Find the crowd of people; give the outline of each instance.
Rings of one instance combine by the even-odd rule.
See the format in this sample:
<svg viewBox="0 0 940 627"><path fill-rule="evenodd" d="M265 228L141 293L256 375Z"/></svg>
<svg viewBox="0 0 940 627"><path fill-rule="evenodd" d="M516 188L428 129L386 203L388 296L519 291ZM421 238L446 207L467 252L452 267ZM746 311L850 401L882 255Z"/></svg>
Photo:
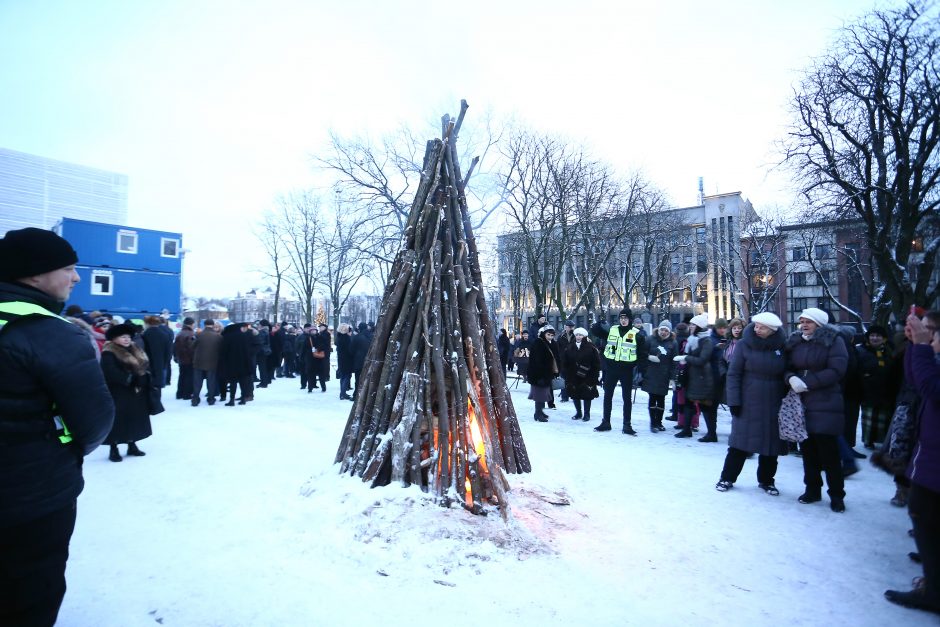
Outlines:
<svg viewBox="0 0 940 627"><path fill-rule="evenodd" d="M699 314L675 326L665 319L648 335L642 320L625 307L619 314L619 325L592 324L591 333L568 320L561 335L541 315L534 327L512 338L504 330L496 341L505 372L517 368L518 376L529 383L535 422L549 421L545 408L554 406L555 392L574 402L573 420L590 421L591 401L603 394L603 416L595 431L611 431L612 400L619 383L623 402L621 433L635 437L631 392L640 386L647 393L650 432L664 432L663 419L671 390L671 415L664 419L677 421L675 438L692 437L702 417L707 430L698 442L717 443L718 406L725 404L732 418L728 449L715 489L721 493L733 489L748 459L757 456L757 484L767 495L780 496L775 480L779 456L793 453L802 457L804 487L797 501L805 506L822 501L824 484L832 512L845 513L845 479L858 471L857 461L871 455L873 463L891 473L897 486L891 504L909 508L918 550L910 558L923 563L924 575L910 592L885 591L889 601L940 613L940 360L940 312L913 311L893 339L885 328L874 324L858 335L852 327L832 322L827 311L809 307L799 314L798 328L787 334L780 317L765 311L749 319L717 320L711 325L706 314ZM905 448L903 431L920 434L915 443ZM861 443L868 453L856 450L861 418ZM789 438L794 427L799 435Z"/></svg>
<svg viewBox="0 0 940 627"><path fill-rule="evenodd" d="M592 402L603 391L603 414L594 431L611 432L613 397L619 384L623 401L621 433L635 437L631 392L639 386L647 392L650 433L666 432L663 420L676 421L676 438L691 437L703 417L707 431L698 442L716 443L718 407L725 403L732 418L727 453L715 487L720 493L733 489L748 458L757 455L757 484L770 496L780 496L775 483L778 456L793 452L802 456L804 489L797 501L808 505L821 501L824 484L832 512L845 512L845 478L857 471L857 430L861 419L861 442L875 464L891 473L897 485L892 504L908 507L917 549L910 558L922 563L924 574L910 591L887 590L885 596L893 603L940 613L940 312L913 310L897 338L881 327L869 326L863 335L831 322L827 312L810 307L799 315L799 328L788 334L782 321L772 312L711 324L704 313L674 326L664 319L649 333L641 320L625 307L614 326L595 321L590 331L567 320L560 334L542 317L512 339L505 330L496 339L502 363L529 383L537 422L546 422L556 397L575 406L573 420L590 422ZM201 405L204 383L206 404L244 405L279 378L300 378L300 390L325 393L331 377L331 353L335 349L340 399L353 400L372 337L370 325L338 325L335 340L327 325L270 324L267 320L222 325L185 318L177 334L161 316L146 316L141 326L114 316L71 309L59 315L78 279L75 250L57 234L39 229L21 229L0 240L0 494L0 624L53 625L65 592L65 567L76 516L76 499L83 489L82 459L101 444L108 444L110 461L123 461L118 445L126 445L125 456L144 457L138 443L152 434L151 416L164 411L160 392L172 384L172 362L177 364L176 399Z"/></svg>

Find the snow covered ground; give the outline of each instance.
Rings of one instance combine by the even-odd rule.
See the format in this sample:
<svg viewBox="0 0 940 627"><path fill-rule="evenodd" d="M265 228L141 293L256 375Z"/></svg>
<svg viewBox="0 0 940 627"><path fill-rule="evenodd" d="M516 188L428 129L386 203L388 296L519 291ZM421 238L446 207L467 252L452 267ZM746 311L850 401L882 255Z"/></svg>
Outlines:
<svg viewBox="0 0 940 627"><path fill-rule="evenodd" d="M516 626L729 625L936 625L936 617L890 604L881 596L886 588L906 589L921 569L906 557L914 548L906 512L887 503L895 490L889 477L868 465L847 481L846 514L832 514L827 502L801 506L802 470L798 457L782 457L776 481L782 495L771 498L756 487L756 460L749 460L735 488L724 495L714 490L725 452L731 418L721 412L718 445L649 433L645 394L639 392L633 414L639 437L591 431L601 413L596 401L592 423L571 422L572 405L559 403L548 423L534 423L525 385L512 392L534 470L529 475L511 476L511 522L432 505L417 488L388 487L372 490L355 478L339 475L332 463L351 404L339 399L335 380L326 394L300 392L298 379L279 379L247 406L198 406L173 399L174 388L163 391L167 412L153 418L154 436L140 443L147 456L110 463L104 446L85 459L85 481L67 574L68 589L58 626L215 626L512 625Z"/></svg>

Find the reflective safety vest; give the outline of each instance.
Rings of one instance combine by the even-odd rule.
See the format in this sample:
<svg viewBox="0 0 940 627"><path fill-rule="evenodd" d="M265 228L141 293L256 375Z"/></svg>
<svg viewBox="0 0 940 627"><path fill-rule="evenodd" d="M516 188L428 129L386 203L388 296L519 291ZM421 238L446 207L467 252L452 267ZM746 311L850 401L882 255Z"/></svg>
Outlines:
<svg viewBox="0 0 940 627"><path fill-rule="evenodd" d="M636 362L637 358L637 346L636 337L639 332L636 328L631 327L629 331L625 335L621 335L619 327L615 325L610 328L604 353L604 357L609 360L620 362Z"/></svg>
<svg viewBox="0 0 940 627"><path fill-rule="evenodd" d="M23 317L34 315L41 315L59 319L68 324L72 324L67 320L36 304L17 301L0 303L0 331L1 333L8 323ZM53 419L60 442L66 444L72 441L72 435L59 414L57 409L54 405L51 410Z"/></svg>

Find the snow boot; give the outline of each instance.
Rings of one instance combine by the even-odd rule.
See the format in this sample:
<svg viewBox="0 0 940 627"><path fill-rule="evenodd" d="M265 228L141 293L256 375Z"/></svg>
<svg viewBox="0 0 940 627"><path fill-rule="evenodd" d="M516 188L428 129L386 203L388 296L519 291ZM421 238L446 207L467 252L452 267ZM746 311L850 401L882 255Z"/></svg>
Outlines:
<svg viewBox="0 0 940 627"><path fill-rule="evenodd" d="M133 456L140 457L145 456L146 453L138 448L135 442L130 442L128 445L126 454L129 456Z"/></svg>
<svg viewBox="0 0 940 627"><path fill-rule="evenodd" d="M846 510L843 498L832 497L830 505L831 510L836 513L844 513Z"/></svg>
<svg viewBox="0 0 940 627"><path fill-rule="evenodd" d="M692 431L686 426L681 429L678 433L676 433L674 437L679 438L689 438L693 437Z"/></svg>
<svg viewBox="0 0 940 627"><path fill-rule="evenodd" d="M798 497L798 502L804 504L809 504L819 502L821 498L820 488L815 489L807 488L803 494Z"/></svg>
<svg viewBox="0 0 940 627"><path fill-rule="evenodd" d="M118 450L117 445L113 444L111 446L110 444L109 460L113 462L121 462L123 459Z"/></svg>
<svg viewBox="0 0 940 627"><path fill-rule="evenodd" d="M611 431L611 426L609 420L603 420L598 426L594 428L594 431L600 432Z"/></svg>
<svg viewBox="0 0 940 627"><path fill-rule="evenodd" d="M637 436L637 432L632 428L631 422L625 422L622 429L622 433L633 436Z"/></svg>
<svg viewBox="0 0 940 627"><path fill-rule="evenodd" d="M707 433L706 435L698 439L699 442L707 443L712 442L718 442L717 434L713 433Z"/></svg>

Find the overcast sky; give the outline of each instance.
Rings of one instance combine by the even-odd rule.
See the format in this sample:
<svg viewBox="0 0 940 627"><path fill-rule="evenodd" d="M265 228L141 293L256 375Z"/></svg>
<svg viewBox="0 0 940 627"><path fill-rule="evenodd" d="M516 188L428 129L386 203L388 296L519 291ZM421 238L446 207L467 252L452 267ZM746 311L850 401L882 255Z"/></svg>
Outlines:
<svg viewBox="0 0 940 627"><path fill-rule="evenodd" d="M784 134L786 104L800 69L826 48L837 28L875 5L861 0L631 1L478 0L474 2L269 0L256 2L180 0L51 1L0 0L0 146L127 174L130 226L181 231L187 250L183 291L191 295L229 296L260 283L249 271L264 262L250 229L279 194L314 182L310 155L323 150L329 130L378 136L404 123L420 129L467 98L471 116L488 111L582 143L620 169L640 168L679 205L695 205L698 176L704 177L706 193L741 191L759 209L791 202L786 176L769 170L777 160L772 144Z"/></svg>

